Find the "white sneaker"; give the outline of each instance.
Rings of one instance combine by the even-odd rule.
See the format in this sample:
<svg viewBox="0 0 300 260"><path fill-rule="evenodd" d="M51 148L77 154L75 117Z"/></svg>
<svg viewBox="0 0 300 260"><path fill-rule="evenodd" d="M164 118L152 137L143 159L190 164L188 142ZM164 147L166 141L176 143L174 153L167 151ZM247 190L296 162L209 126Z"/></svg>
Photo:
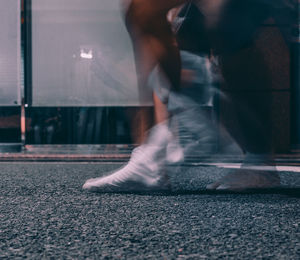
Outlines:
<svg viewBox="0 0 300 260"><path fill-rule="evenodd" d="M166 147L170 137L170 132L166 124L161 124L154 127L150 133L147 141L148 142L133 150L130 160L127 165L108 176L87 180L83 186L83 189L91 191L106 192L132 192L165 191L170 190L170 183L165 170L166 156Z"/></svg>

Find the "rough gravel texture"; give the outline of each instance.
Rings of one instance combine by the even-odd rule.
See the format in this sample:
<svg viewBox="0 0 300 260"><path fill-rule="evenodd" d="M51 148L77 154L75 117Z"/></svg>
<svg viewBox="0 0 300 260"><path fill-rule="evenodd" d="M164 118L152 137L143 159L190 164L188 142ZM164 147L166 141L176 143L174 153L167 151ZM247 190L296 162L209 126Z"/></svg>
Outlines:
<svg viewBox="0 0 300 260"><path fill-rule="evenodd" d="M163 195L111 194L100 194L84 192L80 188L85 179L101 175L120 166L116 164L55 164L29 163L23 164L1 163L0 224L0 259L15 259L27 257L31 259L300 259L300 200L297 194L299 187L300 173L281 173L285 187L295 188L290 192L280 190L257 194L209 194L203 189L205 185L225 174L227 170L210 167L184 167L172 170L172 181L175 193Z"/></svg>

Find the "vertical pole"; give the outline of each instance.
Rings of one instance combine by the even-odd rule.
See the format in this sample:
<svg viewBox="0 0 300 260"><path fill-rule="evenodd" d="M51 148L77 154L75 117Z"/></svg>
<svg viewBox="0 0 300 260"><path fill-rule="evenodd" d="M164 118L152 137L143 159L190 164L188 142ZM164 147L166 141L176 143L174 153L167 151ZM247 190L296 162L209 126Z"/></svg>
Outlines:
<svg viewBox="0 0 300 260"><path fill-rule="evenodd" d="M21 146L23 150L25 149L26 139L26 127L25 106L25 87L24 89L25 83L25 79L24 54L24 36L25 30L24 32L25 20L25 5L24 0L20 0L19 5L20 5L20 9L21 11L19 15L20 15L21 40L20 42L21 46L20 45L21 51L21 66L22 80L20 89L21 107L21 112L20 110L21 115L20 117L21 123L20 121L21 129Z"/></svg>
<svg viewBox="0 0 300 260"><path fill-rule="evenodd" d="M24 57L24 68L25 90L25 101L24 101L26 105L31 106L32 104L32 31L32 23L31 19L32 7L32 0L27 0L25 1L24 2L24 14L23 35Z"/></svg>
<svg viewBox="0 0 300 260"><path fill-rule="evenodd" d="M23 67L24 78L22 91L21 96L21 141L23 149L25 149L26 141L26 108L32 104L32 55L31 46L32 48L31 41L31 12L32 0L21 0L21 4L23 15L22 20L21 34L22 36L21 43L22 41L23 63L22 65Z"/></svg>
<svg viewBox="0 0 300 260"><path fill-rule="evenodd" d="M23 151L25 149L26 141L26 122L25 105L24 98L22 95L21 101L22 99L21 104L21 141Z"/></svg>
<svg viewBox="0 0 300 260"><path fill-rule="evenodd" d="M298 0L297 7L297 17L296 21L292 26L292 31L291 29L292 34L291 51L291 149L295 151L300 151L300 74L300 21L299 17L300 9L300 1Z"/></svg>

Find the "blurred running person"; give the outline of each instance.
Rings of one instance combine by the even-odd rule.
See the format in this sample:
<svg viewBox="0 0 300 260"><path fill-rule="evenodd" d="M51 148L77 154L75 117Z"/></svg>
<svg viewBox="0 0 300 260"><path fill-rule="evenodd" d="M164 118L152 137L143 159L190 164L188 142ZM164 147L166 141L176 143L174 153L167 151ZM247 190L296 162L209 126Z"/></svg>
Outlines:
<svg viewBox="0 0 300 260"><path fill-rule="evenodd" d="M175 96L181 97L181 61L179 49L195 52L202 52L219 59L221 73L227 87L235 89L243 89L246 80L241 77L249 64L248 59L253 56L254 37L260 25L267 19L273 16L275 9L285 8L288 1L246 0L199 0L195 1L183 0L131 0L126 11L126 25L131 36L135 52L139 83L141 87L149 85L149 76L157 65L164 80ZM167 175L164 170L164 165L166 161L166 149L174 138L167 121L154 127L149 136L147 142L134 150L130 161L125 167L109 176L88 180L82 188L89 190L96 190L102 192L113 191L144 191L169 190L170 186ZM261 164L272 164L272 151L270 133L271 125L269 112L270 98L262 99L241 98L241 96L228 94L228 99L235 113L240 127L229 125L225 121L224 123L229 131L247 154L245 165L260 161ZM239 191L254 188L271 188L280 185L278 173L270 171L253 171L245 169L235 171L207 187L210 189L229 190ZM177 41L167 17L168 11L182 4L187 8L191 5L196 6L199 11L197 17L191 21L190 31L183 30L185 37L179 37ZM253 81L256 88L270 84L270 79L264 76ZM238 66L232 63L239 55L243 55L245 62ZM190 21L183 16L179 24L180 28ZM171 94L163 98L162 102L166 104L170 101ZM250 66L256 66L254 61ZM179 113L177 108L173 113Z"/></svg>

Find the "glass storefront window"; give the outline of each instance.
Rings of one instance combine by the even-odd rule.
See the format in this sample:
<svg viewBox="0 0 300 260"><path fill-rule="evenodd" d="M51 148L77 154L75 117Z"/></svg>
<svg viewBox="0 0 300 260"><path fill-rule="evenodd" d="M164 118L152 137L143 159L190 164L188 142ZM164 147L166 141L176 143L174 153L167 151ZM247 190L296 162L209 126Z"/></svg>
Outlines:
<svg viewBox="0 0 300 260"><path fill-rule="evenodd" d="M3 133L0 142L20 141L20 132L21 111L26 110L26 129L26 144L65 144L138 143L143 139L143 132L151 127L154 121L152 91L147 87L140 90L138 86L132 44L124 24L122 11L119 0L34 0L27 1L15 0L0 0L0 11L3 21L0 26L2 31L0 45L0 91L1 121L0 132L17 132L13 139ZM217 98L208 98L207 92L185 90L187 94L196 99L200 97L208 100L202 107L210 121L214 123L213 111L217 111L217 119L223 120L228 130L224 135L222 127L217 126L213 142L223 143L222 139L234 134L239 125L246 129L252 126L247 121L248 116L237 115L234 119L232 111L238 112L235 101L261 109L262 113L253 110L257 119L260 115L267 118L264 122L269 125L268 131L272 137L271 141L275 152L290 152L291 143L297 147L299 140L299 118L299 22L289 10L291 5L274 5L274 14L259 24L250 45L233 55L214 60L210 57L203 57L197 78L199 85L207 83L202 70L214 62L222 65L222 77L217 84L209 82L217 94ZM23 79L23 65L25 76L25 102L22 107ZM189 55L182 56L182 64L188 63ZM234 30L240 30L244 25L240 23ZM228 35L228 39L235 39L235 35ZM21 36L21 22L24 29ZM252 139L255 134L248 132Z"/></svg>
<svg viewBox="0 0 300 260"><path fill-rule="evenodd" d="M21 38L20 31L21 27L20 20L20 0L0 0L0 15L1 19L0 28L1 31L0 38L0 106L20 106L21 102Z"/></svg>
<svg viewBox="0 0 300 260"><path fill-rule="evenodd" d="M140 100L136 76L133 53L131 43L123 21L119 0L32 0L31 5L31 61L27 66L32 66L32 106L131 106L152 105L151 92L144 93L145 99Z"/></svg>

